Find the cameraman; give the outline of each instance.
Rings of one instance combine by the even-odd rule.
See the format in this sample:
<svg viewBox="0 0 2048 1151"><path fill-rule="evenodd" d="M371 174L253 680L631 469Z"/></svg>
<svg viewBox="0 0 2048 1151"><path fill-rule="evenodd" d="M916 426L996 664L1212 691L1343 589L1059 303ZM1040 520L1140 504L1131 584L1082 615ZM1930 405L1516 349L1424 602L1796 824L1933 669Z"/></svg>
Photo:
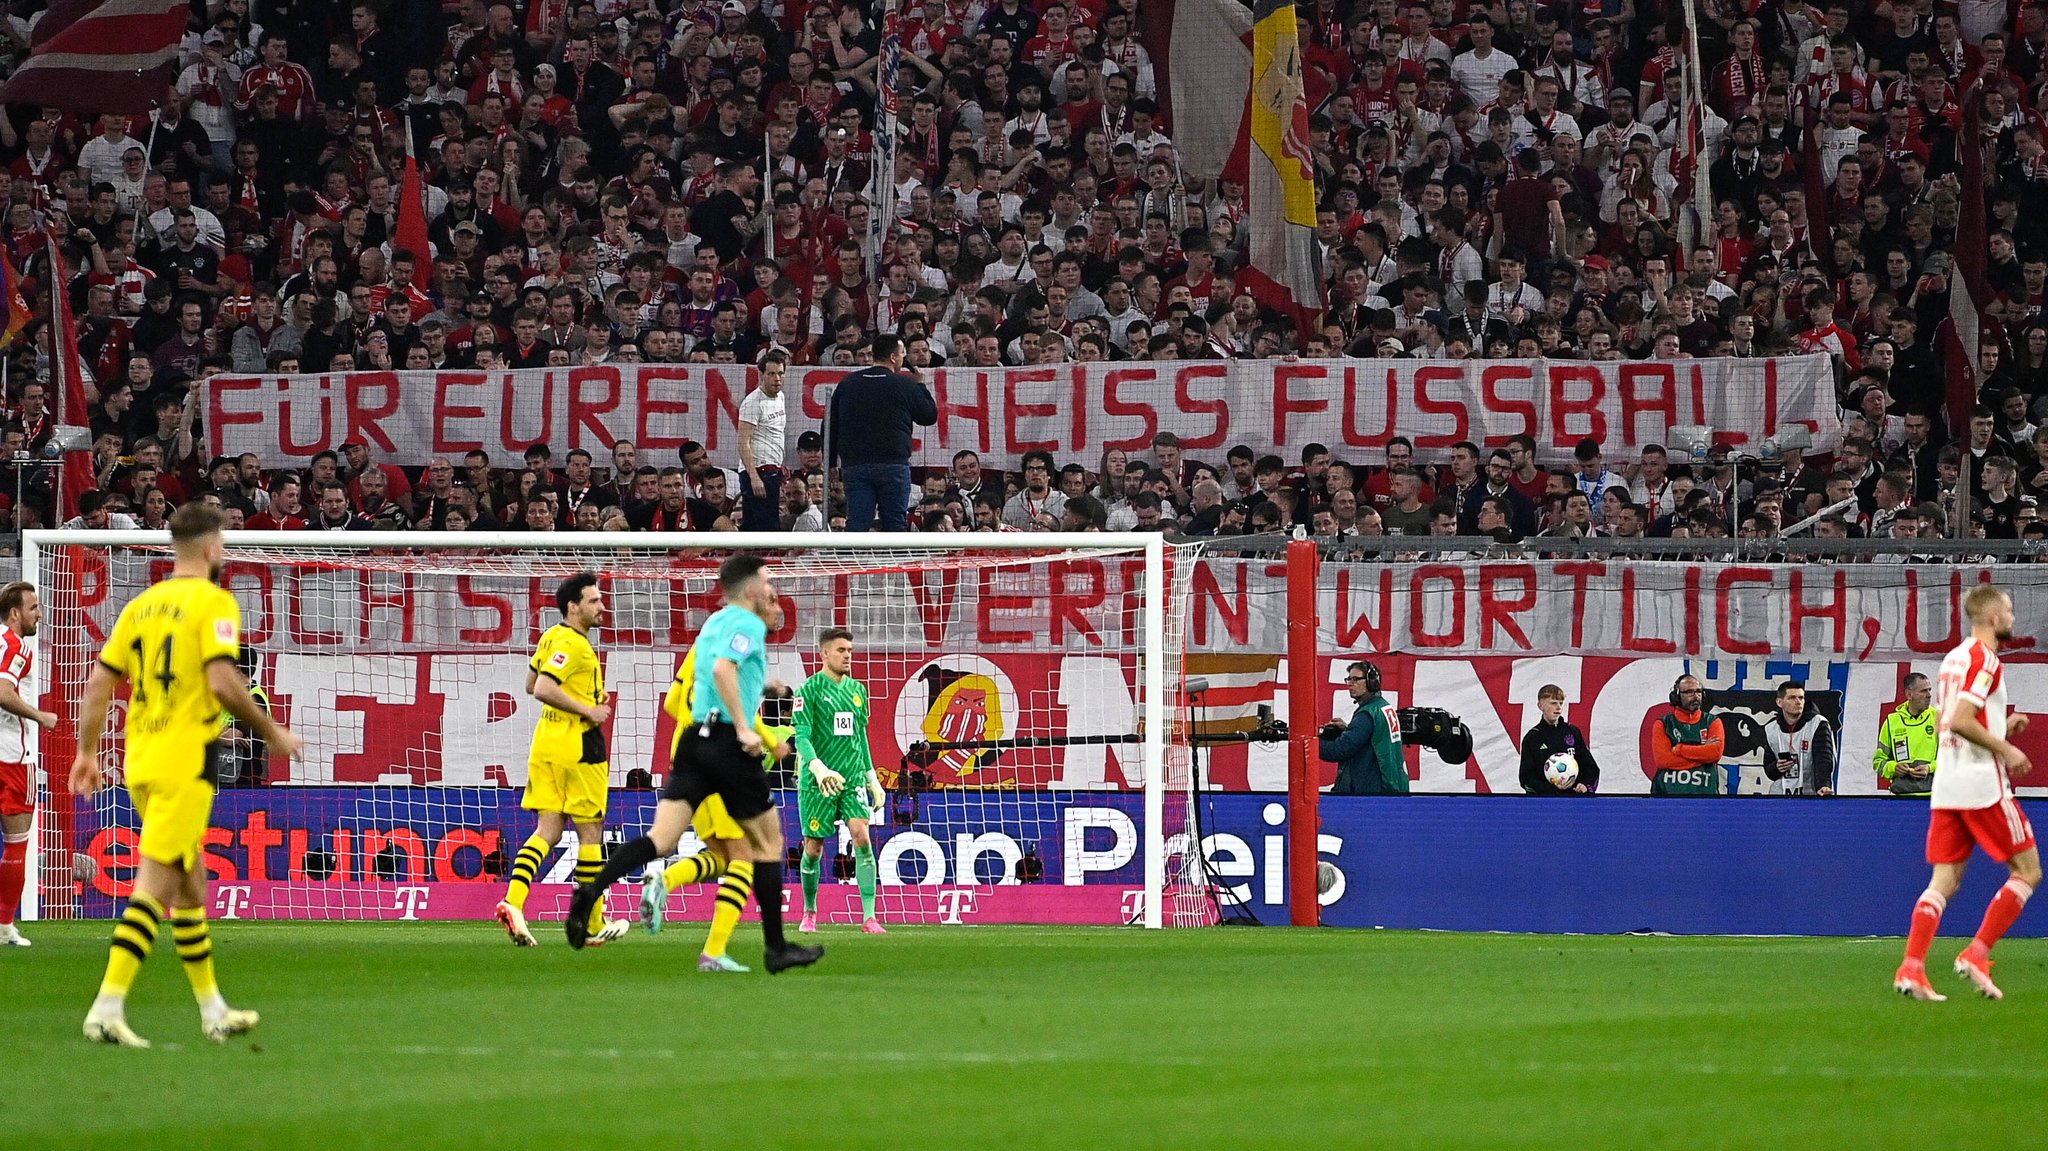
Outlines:
<svg viewBox="0 0 2048 1151"><path fill-rule="evenodd" d="M1809 709L1805 685L1791 680L1780 682L1775 696L1780 718L1766 727L1766 756L1764 766L1769 794L1833 796L1838 747L1831 723L1815 709Z"/></svg>
<svg viewBox="0 0 2048 1151"><path fill-rule="evenodd" d="M1362 661L1349 664L1346 676L1347 691L1358 705L1349 724L1333 721L1321 728L1318 749L1321 759L1338 764L1339 771L1330 795L1384 795L1409 793L1409 780L1401 747L1400 727L1397 710L1381 695L1381 674L1373 664Z"/></svg>
<svg viewBox="0 0 2048 1151"><path fill-rule="evenodd" d="M1905 681L1906 700L1885 719L1878 734L1873 764L1879 777L1890 781L1889 794L1896 797L1927 798L1931 791L1931 778L1937 750L1936 715L1930 706L1932 688L1929 676L1912 672Z"/></svg>
<svg viewBox="0 0 2048 1151"><path fill-rule="evenodd" d="M1525 794L1551 796L1592 793L1598 786L1599 769L1581 729L1563 719L1565 692L1559 685L1547 684L1539 688L1538 701L1541 719L1524 737L1521 744L1520 782ZM1558 788L1545 775L1545 764L1550 757L1560 753L1572 753L1578 764L1577 781L1569 787Z"/></svg>

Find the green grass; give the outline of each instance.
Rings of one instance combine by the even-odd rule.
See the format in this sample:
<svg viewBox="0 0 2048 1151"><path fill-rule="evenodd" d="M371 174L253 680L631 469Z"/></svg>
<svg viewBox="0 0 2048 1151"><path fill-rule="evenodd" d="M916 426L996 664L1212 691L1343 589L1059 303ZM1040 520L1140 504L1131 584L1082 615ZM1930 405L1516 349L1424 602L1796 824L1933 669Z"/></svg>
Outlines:
<svg viewBox="0 0 2048 1151"><path fill-rule="evenodd" d="M1948 1004L1910 1004L1888 991L1897 940L1528 937L1333 931L902 928L881 939L828 930L822 966L781 976L698 976L693 967L701 929L687 924L595 952L571 953L547 923L539 951L509 948L491 924L225 925L216 931L223 984L233 1001L264 1013L257 1033L220 1049L201 1042L187 987L166 944L144 972L129 1018L159 1049L135 1053L85 1044L77 1029L104 962L106 924L29 924L35 948L0 953L0 1145L12 1148L334 1148L801 1147L970 1148L1508 1146L1535 1148L2001 1146L2030 1140L2048 1031L2048 941L2011 940L1998 952L2007 1001L1984 1003L1944 972ZM747 926L735 954L758 959L758 933ZM1942 939L1935 956L1946 963L1961 941Z"/></svg>

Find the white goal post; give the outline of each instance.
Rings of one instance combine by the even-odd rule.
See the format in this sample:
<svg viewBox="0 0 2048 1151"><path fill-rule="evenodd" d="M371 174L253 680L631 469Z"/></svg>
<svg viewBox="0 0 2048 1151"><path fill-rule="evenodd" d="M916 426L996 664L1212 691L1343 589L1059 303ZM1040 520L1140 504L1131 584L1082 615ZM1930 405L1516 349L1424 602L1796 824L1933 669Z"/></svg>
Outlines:
<svg viewBox="0 0 2048 1151"><path fill-rule="evenodd" d="M595 639L614 697L608 841L632 837L644 827L665 770L671 729L660 698L703 618L717 607L716 564L738 550L766 555L788 619L771 641L771 674L794 684L817 668L815 634L824 625L851 627L858 645L853 673L872 694L870 745L890 800L874 826L884 921L1214 923L1217 911L1195 841L1182 660L1190 570L1200 551L1150 534L231 532L223 581L243 605L245 667L308 746L304 759L288 764L241 745L239 785L221 789L206 850L218 915L284 918L486 918L532 817L517 808L537 704L523 694L524 667L540 631L556 621L554 586L578 570L598 572L610 606ZM27 913L51 917L108 914L132 873L134 814L118 787L86 801L67 793L78 693L121 606L169 570L166 532L42 531L24 534L23 572L43 603L35 685L61 725L41 740L42 789ZM547 919L566 906L569 849L553 857L528 911ZM820 918L847 923L852 889L829 872ZM120 780L119 700L101 754L111 780ZM709 914L711 891L677 894L676 914ZM794 794L783 796L786 829L795 831Z"/></svg>

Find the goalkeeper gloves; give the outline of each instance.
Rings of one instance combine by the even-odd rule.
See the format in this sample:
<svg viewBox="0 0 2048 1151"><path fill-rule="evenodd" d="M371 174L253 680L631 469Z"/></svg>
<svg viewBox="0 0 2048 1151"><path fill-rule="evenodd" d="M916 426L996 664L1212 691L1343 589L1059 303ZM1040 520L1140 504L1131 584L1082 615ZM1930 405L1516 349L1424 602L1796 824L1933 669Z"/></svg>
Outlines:
<svg viewBox="0 0 2048 1151"><path fill-rule="evenodd" d="M838 795L845 785L843 776L829 767L821 759L813 758L806 767L818 785L822 794L829 797Z"/></svg>
<svg viewBox="0 0 2048 1151"><path fill-rule="evenodd" d="M872 771L868 774L867 785L871 798L871 812L880 813L886 809L887 795L876 773Z"/></svg>

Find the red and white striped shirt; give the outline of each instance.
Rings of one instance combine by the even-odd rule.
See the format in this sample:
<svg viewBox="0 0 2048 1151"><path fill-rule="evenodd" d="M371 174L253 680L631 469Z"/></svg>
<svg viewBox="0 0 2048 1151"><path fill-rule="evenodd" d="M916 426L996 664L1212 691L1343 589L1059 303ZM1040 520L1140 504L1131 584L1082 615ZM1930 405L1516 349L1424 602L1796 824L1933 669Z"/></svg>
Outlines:
<svg viewBox="0 0 2048 1151"><path fill-rule="evenodd" d="M1969 810L1994 806L2012 793L2002 765L1992 753L1954 733L1951 727L1960 703L1974 705L1979 722L1996 738L2006 737L2008 702L1999 655L1973 636L1947 654L1939 670L1935 697L1939 737L1931 801L1932 808Z"/></svg>

